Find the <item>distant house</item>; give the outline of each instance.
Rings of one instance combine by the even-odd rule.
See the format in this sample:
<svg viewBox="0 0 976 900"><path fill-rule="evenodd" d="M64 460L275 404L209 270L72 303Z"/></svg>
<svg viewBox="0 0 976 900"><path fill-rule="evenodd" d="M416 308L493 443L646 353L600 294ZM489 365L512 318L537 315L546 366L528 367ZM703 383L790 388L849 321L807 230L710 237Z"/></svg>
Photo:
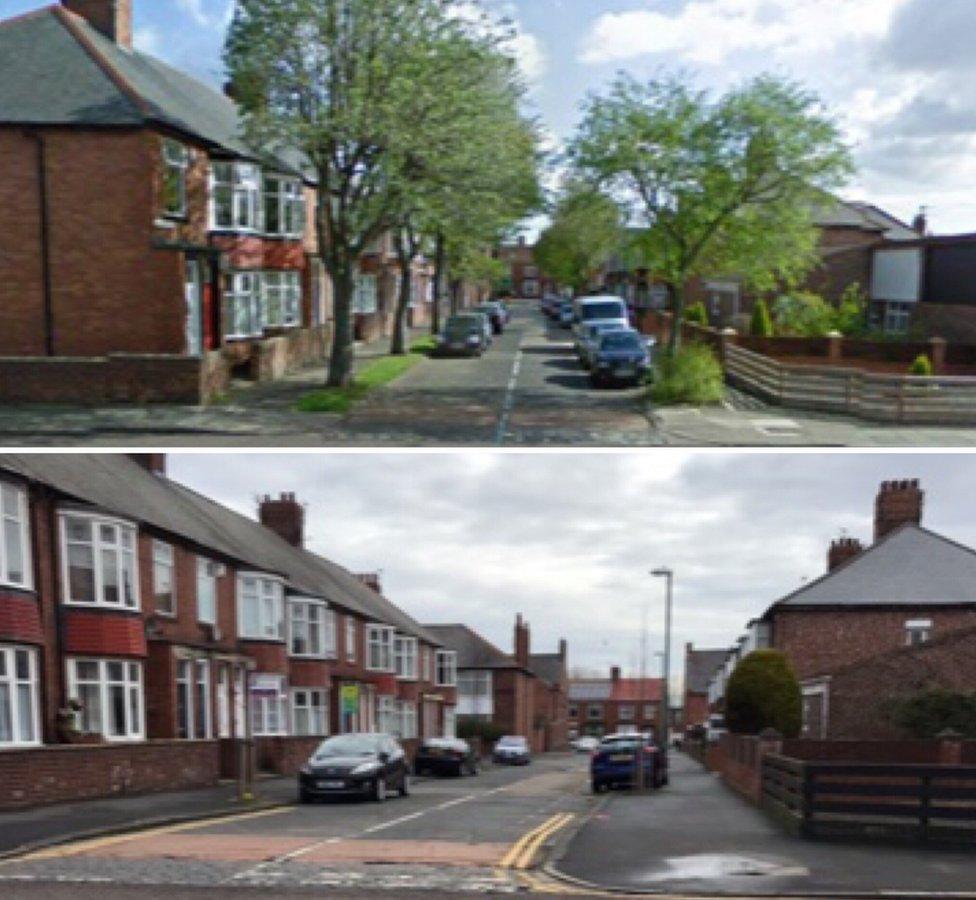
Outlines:
<svg viewBox="0 0 976 900"><path fill-rule="evenodd" d="M569 737L584 735L600 736L621 731L655 731L659 724L658 716L663 693L663 681L659 678L622 678L620 667L614 666L609 679L574 679L569 681Z"/></svg>
<svg viewBox="0 0 976 900"><path fill-rule="evenodd" d="M511 293L517 297L535 299L552 292L556 285L542 273L534 257L534 245L528 244L522 236L513 244L504 244L497 248L495 255L506 267Z"/></svg>
<svg viewBox="0 0 976 900"><path fill-rule="evenodd" d="M690 641L685 647L685 663L683 716L685 727L691 727L705 722L709 715L708 684L710 679L717 669L724 664L730 653L729 648L711 649L695 649Z"/></svg>

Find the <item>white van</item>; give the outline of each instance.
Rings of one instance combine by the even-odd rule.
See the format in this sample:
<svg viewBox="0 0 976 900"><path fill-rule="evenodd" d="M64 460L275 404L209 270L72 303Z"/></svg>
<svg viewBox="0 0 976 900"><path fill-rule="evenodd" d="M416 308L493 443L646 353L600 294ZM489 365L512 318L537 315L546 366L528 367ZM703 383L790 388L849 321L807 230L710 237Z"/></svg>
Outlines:
<svg viewBox="0 0 976 900"><path fill-rule="evenodd" d="M574 333L578 342L583 336L583 327L591 324L610 325L618 325L623 329L629 328L630 324L627 306L624 299L611 295L576 298L573 302L574 306Z"/></svg>

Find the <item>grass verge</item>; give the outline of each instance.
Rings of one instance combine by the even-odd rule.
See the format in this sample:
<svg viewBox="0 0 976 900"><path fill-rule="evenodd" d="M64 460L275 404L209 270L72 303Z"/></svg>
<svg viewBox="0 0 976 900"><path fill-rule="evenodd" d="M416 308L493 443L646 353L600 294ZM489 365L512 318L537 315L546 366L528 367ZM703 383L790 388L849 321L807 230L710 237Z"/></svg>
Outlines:
<svg viewBox="0 0 976 900"><path fill-rule="evenodd" d="M382 357L365 366L357 373L351 385L343 388L327 387L310 392L299 399L295 408L300 412L345 414L371 390L393 381L401 376L435 348L437 342L432 338L424 338L414 343L407 355Z"/></svg>
<svg viewBox="0 0 976 900"><path fill-rule="evenodd" d="M651 387L651 397L655 404L662 406L675 405L687 405L704 406L719 404L725 395L724 376L721 364L713 352L706 346L699 344L690 344L682 347L674 357L662 353L658 360L654 380Z"/></svg>

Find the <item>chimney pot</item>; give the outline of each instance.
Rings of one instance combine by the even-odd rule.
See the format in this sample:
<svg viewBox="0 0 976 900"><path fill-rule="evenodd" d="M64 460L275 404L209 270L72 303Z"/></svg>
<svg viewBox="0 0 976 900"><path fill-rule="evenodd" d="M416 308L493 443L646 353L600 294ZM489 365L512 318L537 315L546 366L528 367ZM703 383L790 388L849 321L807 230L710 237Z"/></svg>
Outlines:
<svg viewBox="0 0 976 900"><path fill-rule="evenodd" d="M863 546L860 541L854 538L846 537L841 537L831 543L828 553L827 570L831 572L850 559L860 554L863 550Z"/></svg>
<svg viewBox="0 0 976 900"><path fill-rule="evenodd" d="M129 454L130 458L148 471L154 474L165 476L167 465L167 458L165 453L134 453Z"/></svg>
<svg viewBox="0 0 976 900"><path fill-rule="evenodd" d="M883 482L876 499L875 510L875 523L874 540L878 541L906 523L921 525L924 501L924 493L921 489L919 479L905 479L898 481L889 481Z"/></svg>
<svg viewBox="0 0 976 900"><path fill-rule="evenodd" d="M132 49L132 0L62 0L62 5L71 12L83 18L94 28L110 40L127 49Z"/></svg>
<svg viewBox="0 0 976 900"><path fill-rule="evenodd" d="M618 682L621 677L621 670L619 666L613 666L611 669L611 680L614 682Z"/></svg>
<svg viewBox="0 0 976 900"><path fill-rule="evenodd" d="M304 527L305 511L302 505L296 501L294 493L288 494L282 493L280 499L274 501L267 493L259 505L259 519L261 524L275 532L286 541L296 547L304 547Z"/></svg>

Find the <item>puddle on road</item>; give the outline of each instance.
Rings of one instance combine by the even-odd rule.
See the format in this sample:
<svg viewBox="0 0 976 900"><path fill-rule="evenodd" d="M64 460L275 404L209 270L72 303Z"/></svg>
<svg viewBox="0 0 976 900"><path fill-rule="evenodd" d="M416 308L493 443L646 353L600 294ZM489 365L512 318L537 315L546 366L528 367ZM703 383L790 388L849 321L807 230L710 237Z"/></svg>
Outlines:
<svg viewBox="0 0 976 900"><path fill-rule="evenodd" d="M810 873L806 868L786 865L780 862L732 854L699 854L695 855L665 858L663 862L666 868L646 875L646 880L653 882L690 881L719 881L732 878L764 877L768 878L805 876Z"/></svg>

